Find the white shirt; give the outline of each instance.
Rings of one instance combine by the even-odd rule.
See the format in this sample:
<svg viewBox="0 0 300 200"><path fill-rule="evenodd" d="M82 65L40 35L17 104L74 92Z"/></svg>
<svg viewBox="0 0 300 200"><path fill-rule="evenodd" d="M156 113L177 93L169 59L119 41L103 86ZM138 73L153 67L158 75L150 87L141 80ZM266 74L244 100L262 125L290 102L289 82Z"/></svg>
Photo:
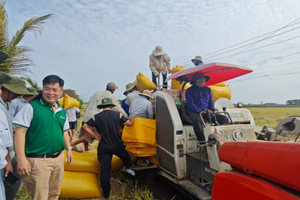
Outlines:
<svg viewBox="0 0 300 200"><path fill-rule="evenodd" d="M80 112L79 108L78 108L75 106L72 107L67 109L66 110L66 111L69 122L75 122L77 121L76 112Z"/></svg>
<svg viewBox="0 0 300 200"><path fill-rule="evenodd" d="M118 101L110 91L106 90L107 91L99 91L94 94L89 101L87 108L82 118L83 123L84 122L86 122L90 119L96 114L102 111L102 109L98 109L96 105L101 104L102 99L107 98L111 98L113 103L117 106L113 107L113 110L121 113L125 116L127 117L127 115L125 111L123 109Z"/></svg>
<svg viewBox="0 0 300 200"><path fill-rule="evenodd" d="M7 147L9 147L13 146L13 142L11 134L9 128L8 121L4 113L0 108L0 169L4 168L6 166L7 162L5 159L6 156L8 152L7 149Z"/></svg>

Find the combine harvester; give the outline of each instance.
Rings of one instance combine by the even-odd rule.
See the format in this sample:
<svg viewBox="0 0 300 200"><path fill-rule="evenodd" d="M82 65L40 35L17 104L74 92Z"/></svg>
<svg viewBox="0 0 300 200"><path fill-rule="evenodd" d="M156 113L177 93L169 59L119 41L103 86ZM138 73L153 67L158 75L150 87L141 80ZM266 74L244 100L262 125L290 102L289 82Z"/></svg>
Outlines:
<svg viewBox="0 0 300 200"><path fill-rule="evenodd" d="M185 84L189 82L193 74L199 71L212 78L205 84L207 86L221 82L252 72L252 70L234 65L222 63L212 63L197 67L186 69L173 74L168 77L167 81L171 79L184 82L181 87L181 90L163 89L155 92L153 103L155 112L156 126L156 140L157 144L156 153L158 161L158 174L165 178L197 199L211 199L215 200L222 199L228 199L232 200L237 199L281 199L279 200L299 199L300 183L300 143L295 143L260 141L256 140L254 119L251 113L248 109L234 107L230 100L215 101L219 109L218 113L222 114L228 117L230 122L228 125L220 125L217 123L206 123L204 130L206 140L206 144L199 145L192 126L185 112L184 90ZM208 153L204 153L204 146ZM211 118L215 117L213 113Z"/></svg>

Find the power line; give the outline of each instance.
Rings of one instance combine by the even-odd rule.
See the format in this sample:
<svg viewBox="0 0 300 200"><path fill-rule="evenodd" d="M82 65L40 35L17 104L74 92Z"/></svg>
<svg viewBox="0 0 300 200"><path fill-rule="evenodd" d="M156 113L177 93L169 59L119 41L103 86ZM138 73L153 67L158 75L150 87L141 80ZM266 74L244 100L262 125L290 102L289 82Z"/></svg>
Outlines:
<svg viewBox="0 0 300 200"><path fill-rule="evenodd" d="M299 29L299 27L297 27L293 29L286 31L285 32L274 35L273 34L279 31L289 27L292 26L296 25L296 24L300 23L300 22L297 22L300 18L297 18L297 19L284 26L280 28L262 35L254 37L255 38L249 39L247 40L231 46L215 51L208 54L206 54L206 56L209 55L214 54L221 51L232 48L233 47L240 45L258 38L262 37L266 35L270 35L267 37L265 37L265 38L255 42L245 45L244 45L241 47L240 47L230 50L224 52L213 56L207 57L209 58L224 54L238 49L243 48L247 46L252 45L252 46L257 43L261 42L267 39L293 31L297 29ZM184 66L189 62L187 61L182 65ZM237 54L232 54L235 55L239 55ZM270 36L273 35L272 37Z"/></svg>
<svg viewBox="0 0 300 200"><path fill-rule="evenodd" d="M296 24L300 23L300 22L294 23L299 20L300 20L300 18L297 18L297 19L282 27L273 31L266 33L262 35L258 36L255 37L239 43L228 47L224 48L220 50L218 50L214 52L209 53L203 56L207 57L205 56L209 55L214 54L217 52L218 52L234 47L245 43L253 40L264 36L267 35L272 34L286 28L290 26L292 26Z"/></svg>
<svg viewBox="0 0 300 200"><path fill-rule="evenodd" d="M245 51L233 54L228 56L222 57L219 59L224 59L235 56L240 54L245 53L252 51L261 49L267 47L272 46L276 44L282 43L295 39L299 38L300 36L298 36L288 39L278 42L265 45L257 48L251 49L247 51Z"/></svg>
<svg viewBox="0 0 300 200"><path fill-rule="evenodd" d="M208 57L208 58L206 56L206 59L209 59L209 58L218 56L223 54L228 53L232 51L238 50L238 49L250 46L250 45L253 46L253 45L263 41L267 39L263 39L249 44L247 44L243 46L233 49L217 54L218 55ZM269 37L269 39L283 34L293 31L300 28L300 27L299 27L286 31L285 32L274 35L271 37ZM237 55L240 53L236 53ZM243 53L243 51L240 52Z"/></svg>

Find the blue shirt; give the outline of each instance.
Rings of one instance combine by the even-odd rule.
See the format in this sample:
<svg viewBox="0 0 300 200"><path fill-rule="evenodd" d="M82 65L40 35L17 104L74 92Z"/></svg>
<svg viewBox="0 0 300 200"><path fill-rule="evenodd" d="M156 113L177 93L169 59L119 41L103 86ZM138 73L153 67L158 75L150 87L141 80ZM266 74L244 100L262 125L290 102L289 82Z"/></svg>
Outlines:
<svg viewBox="0 0 300 200"><path fill-rule="evenodd" d="M20 98L16 98L12 100L9 106L9 112L11 115L13 119L16 115L24 106L25 104L26 106L27 102L23 97L18 97Z"/></svg>
<svg viewBox="0 0 300 200"><path fill-rule="evenodd" d="M187 90L185 94L187 106L187 113L192 112L200 112L209 109L209 110L213 110L214 108L214 102L213 102L211 89L205 86L199 87L193 85L189 88Z"/></svg>
<svg viewBox="0 0 300 200"><path fill-rule="evenodd" d="M121 106L125 112L129 115L129 105L127 105L125 101L126 101L126 98L121 101Z"/></svg>

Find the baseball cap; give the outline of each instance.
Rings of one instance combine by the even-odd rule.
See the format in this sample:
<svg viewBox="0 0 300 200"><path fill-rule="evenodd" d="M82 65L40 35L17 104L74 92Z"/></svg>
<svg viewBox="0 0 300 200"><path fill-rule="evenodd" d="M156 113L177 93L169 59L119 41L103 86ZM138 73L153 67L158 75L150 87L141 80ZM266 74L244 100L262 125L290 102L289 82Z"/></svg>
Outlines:
<svg viewBox="0 0 300 200"><path fill-rule="evenodd" d="M111 90L115 89L119 89L118 88L114 82L109 82L106 87Z"/></svg>

